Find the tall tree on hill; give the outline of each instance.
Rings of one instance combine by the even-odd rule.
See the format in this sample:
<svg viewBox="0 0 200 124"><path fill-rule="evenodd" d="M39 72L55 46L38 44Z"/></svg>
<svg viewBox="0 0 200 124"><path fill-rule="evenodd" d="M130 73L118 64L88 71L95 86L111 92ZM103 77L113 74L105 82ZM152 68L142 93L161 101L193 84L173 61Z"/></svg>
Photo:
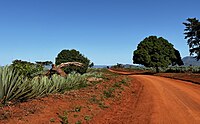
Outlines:
<svg viewBox="0 0 200 124"><path fill-rule="evenodd" d="M187 19L188 23L186 22L183 23L186 27L184 31L185 31L185 39L187 39L187 42L189 46L190 55L196 54L195 58L198 60L200 59L200 24L199 20L198 20L195 18L189 18Z"/></svg>
<svg viewBox="0 0 200 124"><path fill-rule="evenodd" d="M156 36L149 36L139 43L137 47L137 50L134 51L133 56L133 63L137 64L141 64L147 67L155 67L157 72L159 72L159 67L167 67L171 64L175 63L178 64L177 58L178 58L176 54L176 50L174 49L172 44L170 43L165 39L161 37L157 38ZM180 53L178 51L179 55L180 57Z"/></svg>

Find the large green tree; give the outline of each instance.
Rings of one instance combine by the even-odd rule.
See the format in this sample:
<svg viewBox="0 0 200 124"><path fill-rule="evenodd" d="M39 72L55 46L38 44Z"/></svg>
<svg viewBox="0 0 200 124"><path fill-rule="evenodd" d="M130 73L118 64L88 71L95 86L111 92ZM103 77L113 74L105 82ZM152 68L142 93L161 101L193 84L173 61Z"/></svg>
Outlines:
<svg viewBox="0 0 200 124"><path fill-rule="evenodd" d="M69 73L73 71L75 71L82 74L86 72L89 66L90 60L79 52L80 51L74 50L76 49L68 50L65 49L61 51L57 56L55 62L56 65L58 65L62 63L71 62L79 62L83 64L84 65L80 67L73 65L68 66L63 68L65 72L65 73Z"/></svg>
<svg viewBox="0 0 200 124"><path fill-rule="evenodd" d="M185 22L183 23L186 27L184 31L185 31L185 39L187 39L187 42L189 46L190 55L196 54L196 56L195 56L197 59L198 61L200 58L200 24L199 20L198 20L195 18L188 18L187 21L189 22Z"/></svg>
<svg viewBox="0 0 200 124"><path fill-rule="evenodd" d="M180 63L178 62L182 60L181 59L176 56L180 55L179 51L177 55L176 51L177 52L174 48L172 44L170 43L165 39L161 37L157 38L156 36L149 36L139 43L137 47L137 50L134 51L133 56L133 63L137 64L141 64L147 67L155 67L158 73L158 67L167 67L171 64L178 64ZM180 66L182 64L181 62ZM179 61L178 60L179 59Z"/></svg>

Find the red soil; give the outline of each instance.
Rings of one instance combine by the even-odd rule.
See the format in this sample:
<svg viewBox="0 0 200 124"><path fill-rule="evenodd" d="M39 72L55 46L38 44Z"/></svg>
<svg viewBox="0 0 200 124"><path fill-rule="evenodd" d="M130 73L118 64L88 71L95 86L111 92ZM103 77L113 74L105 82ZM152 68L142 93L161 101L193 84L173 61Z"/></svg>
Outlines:
<svg viewBox="0 0 200 124"><path fill-rule="evenodd" d="M64 115L64 111L67 111L68 115L67 115L69 123L75 123L79 121L82 123L95 123L104 121L108 117L100 118L107 113L112 113L113 110L118 111L118 110L123 112L129 108L124 109L120 106L127 106L127 107L131 104L134 109L134 104L137 100L141 85L137 82L133 81L129 81L127 86L122 84L120 88L115 87L115 91L113 92L114 96L113 97L105 98L103 92L109 90L107 89L112 88L115 83L120 81L126 77L122 76L114 76L108 81L91 86L79 90L69 91L62 95L61 94L51 95L47 97L32 100L8 107L4 107L0 109L0 123L17 124L15 123L22 124L41 124L56 123L54 124L60 123L61 119L57 115Z"/></svg>
<svg viewBox="0 0 200 124"><path fill-rule="evenodd" d="M68 117L69 123L76 123L79 119L82 123L101 124L152 124L167 124L171 123L176 124L195 124L200 123L200 85L195 84L183 81L177 80L161 77L146 75L131 75L127 72L119 72L122 74L127 74L131 80L128 84L117 88L115 86L114 97L104 98L104 92L113 87L115 83L120 81L123 77L122 76L114 77L110 80L102 83L79 90L69 91L62 95L53 95L43 98L33 100L15 105L16 106L5 107L0 110L1 118L0 124L1 123L17 124L15 123L23 124L27 123L32 124L37 124L60 123L61 118L58 118L58 115L63 115L64 110L68 112ZM7 118L9 119L2 119L2 117Z"/></svg>

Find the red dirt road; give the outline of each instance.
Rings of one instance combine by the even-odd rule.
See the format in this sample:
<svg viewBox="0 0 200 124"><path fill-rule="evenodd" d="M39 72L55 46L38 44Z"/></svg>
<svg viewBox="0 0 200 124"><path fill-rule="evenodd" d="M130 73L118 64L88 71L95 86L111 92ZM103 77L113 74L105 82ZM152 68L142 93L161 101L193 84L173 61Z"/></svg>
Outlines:
<svg viewBox="0 0 200 124"><path fill-rule="evenodd" d="M142 123L163 124L200 124L200 86L191 83L160 77L145 75L131 75L132 78L142 83L144 87L143 88L139 102L137 104L136 109L136 113L139 115L135 117L137 118L138 116L138 123L142 122L142 116L140 120L140 115L149 119L150 120Z"/></svg>

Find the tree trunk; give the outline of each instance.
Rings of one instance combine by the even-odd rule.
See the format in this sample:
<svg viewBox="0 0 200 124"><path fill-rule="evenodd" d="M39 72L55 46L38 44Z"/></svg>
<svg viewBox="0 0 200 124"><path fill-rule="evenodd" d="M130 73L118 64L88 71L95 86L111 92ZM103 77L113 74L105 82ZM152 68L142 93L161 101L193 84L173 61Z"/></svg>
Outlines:
<svg viewBox="0 0 200 124"><path fill-rule="evenodd" d="M57 66L54 64L52 64L52 68L46 73L46 75L51 77L52 75L57 73L59 75L63 77L66 77L67 75L62 69L62 67L65 67L71 65L79 66L79 67L83 65L82 63L76 62L68 62L66 63L61 63L61 64Z"/></svg>
<svg viewBox="0 0 200 124"><path fill-rule="evenodd" d="M159 73L159 68L160 67L156 66L156 73Z"/></svg>

